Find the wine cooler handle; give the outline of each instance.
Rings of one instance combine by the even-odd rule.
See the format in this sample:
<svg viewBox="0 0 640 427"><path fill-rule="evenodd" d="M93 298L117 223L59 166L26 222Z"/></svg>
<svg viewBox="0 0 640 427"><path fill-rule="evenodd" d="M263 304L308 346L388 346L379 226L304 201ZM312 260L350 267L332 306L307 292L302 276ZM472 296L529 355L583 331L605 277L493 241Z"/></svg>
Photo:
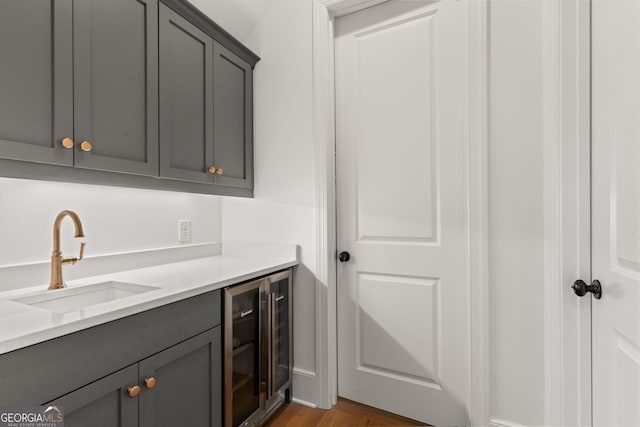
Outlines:
<svg viewBox="0 0 640 427"><path fill-rule="evenodd" d="M270 328L270 357L271 357L269 366L270 372L269 376L270 378L270 397L275 393L275 375L276 371L275 368L276 358L275 354L277 350L276 345L276 302L277 300L275 292L271 294L271 305Z"/></svg>
<svg viewBox="0 0 640 427"><path fill-rule="evenodd" d="M272 395L273 386L272 385L272 370L271 370L273 355L272 338L273 322L272 324L273 310L273 293L266 293L266 307L265 330L265 334L264 334L266 341L265 350L266 354L264 367L266 376L266 383L265 398L268 400Z"/></svg>

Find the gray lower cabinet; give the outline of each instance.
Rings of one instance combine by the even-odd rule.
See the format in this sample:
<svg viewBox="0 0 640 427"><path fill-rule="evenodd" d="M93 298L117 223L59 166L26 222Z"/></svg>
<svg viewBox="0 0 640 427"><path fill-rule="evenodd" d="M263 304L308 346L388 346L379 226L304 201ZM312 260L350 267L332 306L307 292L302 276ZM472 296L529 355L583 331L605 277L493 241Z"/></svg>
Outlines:
<svg viewBox="0 0 640 427"><path fill-rule="evenodd" d="M168 349L140 362L139 367L139 376L143 385L148 378L154 378L156 383L152 389L144 389L139 401L140 427L206 426L219 427L222 422L222 398L221 359L222 355L221 340L221 327L217 327L207 332Z"/></svg>
<svg viewBox="0 0 640 427"><path fill-rule="evenodd" d="M47 403L61 405L64 409L66 426L119 427L207 426L216 427L221 425L221 344L221 328L217 327L176 345L59 398ZM130 397L132 388L138 386L139 394Z"/></svg>
<svg viewBox="0 0 640 427"><path fill-rule="evenodd" d="M136 427L138 423L138 400L128 396L128 387L136 384L138 376L138 365L132 365L105 377L51 402L45 403L61 406L64 412L64 423L66 427Z"/></svg>
<svg viewBox="0 0 640 427"><path fill-rule="evenodd" d="M212 291L56 338L0 355L0 406L28 406L55 403L64 406L66 426L173 426L177 425L220 426L222 422L222 382L221 291ZM139 395L131 397L130 387L138 387Z"/></svg>

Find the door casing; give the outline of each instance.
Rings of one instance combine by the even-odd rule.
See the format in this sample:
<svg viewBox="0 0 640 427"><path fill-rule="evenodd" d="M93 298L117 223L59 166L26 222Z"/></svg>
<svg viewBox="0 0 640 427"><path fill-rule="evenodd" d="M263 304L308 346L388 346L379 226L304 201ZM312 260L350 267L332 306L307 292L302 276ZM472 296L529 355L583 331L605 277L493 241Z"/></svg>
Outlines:
<svg viewBox="0 0 640 427"><path fill-rule="evenodd" d="M569 287L576 279L591 280L590 239L590 141L591 137L590 96L590 0L577 0L562 2L543 0L543 121L544 227L545 255L544 264L545 418L545 425L591 425L591 312L590 299L577 297Z"/></svg>

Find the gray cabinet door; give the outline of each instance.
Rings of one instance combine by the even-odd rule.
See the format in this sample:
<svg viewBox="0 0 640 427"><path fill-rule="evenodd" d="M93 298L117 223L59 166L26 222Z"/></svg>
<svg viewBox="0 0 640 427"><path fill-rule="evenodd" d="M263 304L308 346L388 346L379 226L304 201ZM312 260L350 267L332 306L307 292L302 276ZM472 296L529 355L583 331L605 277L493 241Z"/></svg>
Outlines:
<svg viewBox="0 0 640 427"><path fill-rule="evenodd" d="M144 360L139 363L139 383L144 384L146 379L155 378L155 386L151 389L145 389L140 397L140 427L208 426L217 427L222 425L221 340L221 327L218 326Z"/></svg>
<svg viewBox="0 0 640 427"><path fill-rule="evenodd" d="M21 160L71 166L73 161L73 150L62 147L61 140L66 137L73 138L73 124L72 21L72 0L41 1L27 0L23 1L0 1L0 158Z"/></svg>
<svg viewBox="0 0 640 427"><path fill-rule="evenodd" d="M213 183L213 176L208 172L213 160L213 122L210 118L213 114L213 73L212 69L213 39L167 7L160 3L159 29L160 47L159 69L160 78L160 176L164 177L196 182Z"/></svg>
<svg viewBox="0 0 640 427"><path fill-rule="evenodd" d="M69 427L84 427L88 426L97 427L136 427L138 423L138 398L129 397L127 389L137 384L138 372L138 365L136 364L116 372L44 405L61 405L64 412L64 426Z"/></svg>
<svg viewBox="0 0 640 427"><path fill-rule="evenodd" d="M229 50L215 41L214 46L214 166L223 170L222 175L216 175L214 183L221 185L253 189L253 86L251 66Z"/></svg>
<svg viewBox="0 0 640 427"><path fill-rule="evenodd" d="M79 167L154 176L158 176L158 5L157 0L74 0L73 12L74 24L74 102L75 167ZM82 141L90 141L92 151L84 151L81 145Z"/></svg>

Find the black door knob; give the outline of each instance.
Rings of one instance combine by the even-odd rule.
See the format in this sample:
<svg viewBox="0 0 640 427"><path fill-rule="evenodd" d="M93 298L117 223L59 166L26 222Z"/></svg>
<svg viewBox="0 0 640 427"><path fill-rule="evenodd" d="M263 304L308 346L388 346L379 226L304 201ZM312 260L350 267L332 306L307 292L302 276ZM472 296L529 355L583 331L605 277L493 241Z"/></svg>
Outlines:
<svg viewBox="0 0 640 427"><path fill-rule="evenodd" d="M350 260L350 255L348 252L344 251L342 251L338 256L339 261L342 262L346 262Z"/></svg>
<svg viewBox="0 0 640 427"><path fill-rule="evenodd" d="M595 299L600 299L602 295L602 288L599 280L593 280L591 285L587 285L584 281L579 279L580 280L576 280L572 286L573 291L577 296L582 297L588 292L592 293Z"/></svg>

